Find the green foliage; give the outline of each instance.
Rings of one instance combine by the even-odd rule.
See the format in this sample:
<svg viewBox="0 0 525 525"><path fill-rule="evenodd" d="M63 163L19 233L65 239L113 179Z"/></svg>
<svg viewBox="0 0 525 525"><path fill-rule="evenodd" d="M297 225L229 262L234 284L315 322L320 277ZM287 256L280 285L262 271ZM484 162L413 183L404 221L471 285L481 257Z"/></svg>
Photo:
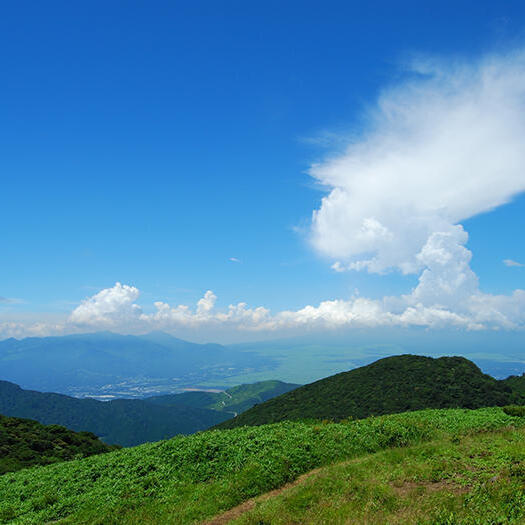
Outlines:
<svg viewBox="0 0 525 525"><path fill-rule="evenodd" d="M509 415L511 416L520 417L525 417L525 406L521 405L522 406L514 405L511 405L503 407L504 412Z"/></svg>
<svg viewBox="0 0 525 525"><path fill-rule="evenodd" d="M81 457L85 457L110 451L116 449L103 443L93 434L89 432L73 432L61 426L55 425L46 426L32 420L26 419L7 417L0 415L0 474L36 465L44 465Z"/></svg>
<svg viewBox="0 0 525 525"><path fill-rule="evenodd" d="M178 434L188 434L205 429L226 419L228 415L210 409L189 407L184 405L170 406L162 406L149 403L142 400L121 399L105 402L89 399L79 399L60 394L39 392L21 389L18 385L0 380L0 412L9 416L31 418L45 424L58 424L77 431L89 431L95 433L106 443L129 446L166 439Z"/></svg>
<svg viewBox="0 0 525 525"><path fill-rule="evenodd" d="M394 447L403 447L448 436L459 439L466 434L489 431L511 425L525 425L525 420L510 417L498 408L475 410L430 410L337 423L301 422L285 422L266 426L238 428L230 431L211 431L121 450L98 456L7 474L0 478L0 514L5 522L37 524L63 519L64 524L190 523L208 518L249 498L277 487L316 467Z"/></svg>
<svg viewBox="0 0 525 525"><path fill-rule="evenodd" d="M513 391L518 393L525 397L525 373L520 376L511 376L504 380L503 379L503 383L510 387Z"/></svg>
<svg viewBox="0 0 525 525"><path fill-rule="evenodd" d="M223 393L195 392L151 397L145 400L121 399L105 402L88 399L79 399L60 394L39 392L22 389L17 385L4 381L0 381L0 412L10 416L31 418L45 424L60 424L77 431L88 430L100 436L105 442L128 446L169 438L179 434L189 434L206 429L256 404L299 386L276 381L269 381L235 387Z"/></svg>
<svg viewBox="0 0 525 525"><path fill-rule="evenodd" d="M369 365L335 375L304 386L254 407L235 418L220 424L216 428L232 428L244 425L258 425L287 420L297 420L306 418L327 419L338 421L349 417L356 418L430 408L452 408L461 407L474 409L485 406L500 406L515 402L520 402L521 396L504 383L482 373L474 363L462 357L444 357L436 359L411 355L400 355L379 360Z"/></svg>

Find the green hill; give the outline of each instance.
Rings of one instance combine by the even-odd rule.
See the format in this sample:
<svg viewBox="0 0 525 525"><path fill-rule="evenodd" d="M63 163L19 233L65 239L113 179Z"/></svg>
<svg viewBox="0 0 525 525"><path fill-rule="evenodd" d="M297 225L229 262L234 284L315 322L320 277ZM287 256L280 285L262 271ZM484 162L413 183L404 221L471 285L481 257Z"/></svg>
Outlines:
<svg viewBox="0 0 525 525"><path fill-rule="evenodd" d="M444 357L436 359L411 355L400 355L379 360L369 365L335 375L301 387L252 408L235 418L220 424L217 428L231 428L246 425L257 425L289 420L312 418L338 421L347 418L357 418L429 408L477 408L485 406L500 406L518 401L520 396L512 391L508 385L485 374L472 362L462 357Z"/></svg>
<svg viewBox="0 0 525 525"><path fill-rule="evenodd" d="M77 431L91 431L107 443L129 446L166 439L178 434L189 434L205 429L226 419L230 414L204 408L189 407L184 405L162 406L139 400L120 399L104 402L91 399L79 399L60 394L39 392L21 389L18 385L0 380L0 413L10 416L34 419L44 424L58 424Z"/></svg>
<svg viewBox="0 0 525 525"><path fill-rule="evenodd" d="M146 401L164 406L183 405L201 408L206 408L236 414L243 412L255 405L295 389L301 385L282 382L275 380L270 380L249 384L245 384L233 387L221 393L195 391L169 395L156 396L145 399Z"/></svg>
<svg viewBox="0 0 525 525"><path fill-rule="evenodd" d="M517 523L525 516L523 476L524 450L522 445L525 418L511 417L498 407L471 411L462 409L430 410L338 423L287 422L256 427L247 427L224 431L210 431L67 462L10 473L0 477L0 522L7 523L39 524L58 521L64 524L181 524L198 523L211 518L253 497L277 488L318 467L344 461L365 465L359 475L366 473L366 461L380 471L370 470L370 482L406 483L414 489L418 483L455 483L464 488L457 492L462 501L445 499L433 507L420 497L422 492L415 490L411 505L428 518L440 517L444 519L420 523L460 523L453 514L456 508L469 510L472 520L464 523L485 523L482 512L500 511L494 523ZM339 477L331 484L328 480L315 499L293 500L298 518L294 522L319 523L314 514L311 520L300 521L307 511L315 512L317 504L330 489L346 488L362 502L370 501L368 508L360 508L358 512L394 511L396 492L392 486L374 491L358 478ZM493 437L498 448L460 448L478 436ZM335 494L330 504L335 507L342 502L340 494ZM271 520L255 519L244 523L275 523ZM390 450L385 456L375 454ZM403 505L408 496L404 491Z"/></svg>
<svg viewBox="0 0 525 525"><path fill-rule="evenodd" d="M115 448L102 443L95 435L89 432L74 432L58 425L45 426L33 420L8 417L0 415L0 474L36 465L45 465L61 461L69 460L80 457L85 457L111 451Z"/></svg>
<svg viewBox="0 0 525 525"><path fill-rule="evenodd" d="M0 381L0 413L10 416L34 419L44 424L58 424L77 431L90 431L97 435L106 443L130 446L166 439L178 434L189 434L209 428L254 405L299 386L278 381L267 381L249 385L241 385L220 393L194 392L153 397L142 400L119 399L104 402L91 399L80 399L60 394L25 390L10 382Z"/></svg>
<svg viewBox="0 0 525 525"><path fill-rule="evenodd" d="M504 380L503 381L504 384L511 388L514 392L518 393L524 397L525 397L525 373L520 376L511 376Z"/></svg>

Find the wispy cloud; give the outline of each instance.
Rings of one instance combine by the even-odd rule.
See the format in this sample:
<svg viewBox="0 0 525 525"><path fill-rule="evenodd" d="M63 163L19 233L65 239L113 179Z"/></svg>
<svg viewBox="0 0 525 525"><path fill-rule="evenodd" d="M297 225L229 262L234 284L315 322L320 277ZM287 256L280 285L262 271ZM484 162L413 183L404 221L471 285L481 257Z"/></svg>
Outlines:
<svg viewBox="0 0 525 525"><path fill-rule="evenodd" d="M25 302L21 299L15 298L11 298L0 296L0 304L22 304Z"/></svg>
<svg viewBox="0 0 525 525"><path fill-rule="evenodd" d="M514 260L510 259L504 259L503 262L506 266L511 267L525 267L525 264L523 264Z"/></svg>
<svg viewBox="0 0 525 525"><path fill-rule="evenodd" d="M236 263L241 263L241 260L239 258L235 257L231 257L230 256L229 261Z"/></svg>

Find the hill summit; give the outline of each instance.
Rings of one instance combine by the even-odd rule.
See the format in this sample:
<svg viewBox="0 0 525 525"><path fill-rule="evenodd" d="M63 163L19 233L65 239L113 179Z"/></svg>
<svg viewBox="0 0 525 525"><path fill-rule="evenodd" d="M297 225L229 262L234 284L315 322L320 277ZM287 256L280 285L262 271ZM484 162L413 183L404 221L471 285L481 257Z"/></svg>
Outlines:
<svg viewBox="0 0 525 525"><path fill-rule="evenodd" d="M301 387L253 407L235 418L219 424L216 428L231 428L246 425L259 425L287 420L296 420L312 418L338 421L348 418L357 418L430 408L477 408L489 406L500 406L515 402L522 397L507 385L485 374L472 362L462 357L448 357L434 358L412 355L400 355L381 359L368 365L332 376Z"/></svg>

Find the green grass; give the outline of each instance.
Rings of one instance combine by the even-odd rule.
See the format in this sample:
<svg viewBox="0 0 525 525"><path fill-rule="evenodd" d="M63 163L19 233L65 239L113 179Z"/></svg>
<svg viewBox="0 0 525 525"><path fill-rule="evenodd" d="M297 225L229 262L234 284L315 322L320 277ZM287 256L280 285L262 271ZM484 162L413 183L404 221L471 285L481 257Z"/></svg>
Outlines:
<svg viewBox="0 0 525 525"><path fill-rule="evenodd" d="M280 486L317 467L362 456L390 448L411 446L437 439L459 439L464 435L501 429L510 425L525 426L525 419L509 416L498 408L475 410L428 410L340 423L288 422L258 427L247 427L224 431L210 431L92 457L44 467L32 468L0 477L0 522L41 524L62 519L61 523L78 524L159 524L196 523L230 508L245 500Z"/></svg>
<svg viewBox="0 0 525 525"><path fill-rule="evenodd" d="M363 523L412 523L434 525L467 525L525 523L525 430L505 428L496 431L452 438L445 438L407 448L387 450L352 461L324 468L301 483L269 499L256 503L256 507L230 523L240 525L328 524Z"/></svg>

